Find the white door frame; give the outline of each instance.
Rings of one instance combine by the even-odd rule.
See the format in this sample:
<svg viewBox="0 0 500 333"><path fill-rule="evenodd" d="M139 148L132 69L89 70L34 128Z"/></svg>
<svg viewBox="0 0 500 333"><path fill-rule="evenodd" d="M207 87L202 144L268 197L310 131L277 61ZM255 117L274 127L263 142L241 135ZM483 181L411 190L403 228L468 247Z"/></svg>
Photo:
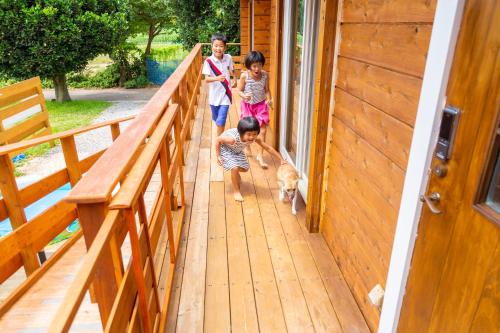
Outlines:
<svg viewBox="0 0 500 333"><path fill-rule="evenodd" d="M436 142L443 109L445 102L447 85L463 11L464 0L438 1L432 31L414 130L404 184L389 268L383 305L378 332L380 333L397 332L398 323L403 300L422 207L419 197L426 192L429 178L429 170Z"/></svg>
<svg viewBox="0 0 500 333"><path fill-rule="evenodd" d="M286 149L286 135L291 129L286 127L287 121L287 111L292 109L289 97L291 93L290 87L285 84L282 85L281 96L281 110L283 110L280 115L280 152L298 171L301 177L299 181L298 188L303 198L307 203L308 173L305 167L309 155L306 151L306 141L310 142L311 134L307 127L312 125L311 111L313 106L314 90L315 68L315 59L317 44L317 35L318 25L316 24L319 10L319 0L305 0L304 5L304 27L303 44L311 47L303 47L302 51L301 80L298 115L297 144L296 160L294 162ZM284 20L283 35L283 45L285 46L283 52L283 68L287 70L282 71L282 82L291 82L293 78L291 71L294 59L293 55L295 50L290 47L294 42L295 34L293 34L296 19L293 13L295 6L295 1L289 0L284 0L284 17L291 17L292 19Z"/></svg>

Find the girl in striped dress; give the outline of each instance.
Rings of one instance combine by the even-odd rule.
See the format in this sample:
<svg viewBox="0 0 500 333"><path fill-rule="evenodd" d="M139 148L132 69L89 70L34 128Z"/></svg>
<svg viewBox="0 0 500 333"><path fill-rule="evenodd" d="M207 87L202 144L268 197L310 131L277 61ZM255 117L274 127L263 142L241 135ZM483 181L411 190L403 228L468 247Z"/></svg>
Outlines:
<svg viewBox="0 0 500 333"><path fill-rule="evenodd" d="M253 117L244 117L239 122L237 128L228 129L220 136L216 138L216 153L219 165L223 166L224 171L231 171L231 181L232 181L234 197L236 201L244 201L240 191L240 187L241 179L240 172L247 172L249 168L248 161L244 151L247 146L254 142L280 160L282 164L287 163L278 152L259 138L260 126L258 120Z"/></svg>
<svg viewBox="0 0 500 333"><path fill-rule="evenodd" d="M248 70L242 73L238 84L239 94L242 99L241 104L241 118L249 116L255 117L258 121L260 126L260 139L265 142L266 133L269 122L269 107L272 107L272 98L270 93L268 75L263 69L265 62L265 57L260 51L250 51L245 59L245 66ZM267 164L263 160L262 156L264 149L260 148L258 151L256 158L262 168L267 168Z"/></svg>

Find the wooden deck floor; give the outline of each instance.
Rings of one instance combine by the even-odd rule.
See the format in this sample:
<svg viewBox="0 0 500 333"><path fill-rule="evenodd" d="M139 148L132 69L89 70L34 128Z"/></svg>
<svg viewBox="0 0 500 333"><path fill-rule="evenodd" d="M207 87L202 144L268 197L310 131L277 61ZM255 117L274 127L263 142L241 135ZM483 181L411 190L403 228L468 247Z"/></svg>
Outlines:
<svg viewBox="0 0 500 333"><path fill-rule="evenodd" d="M286 332L369 332L363 317L333 257L321 235L308 233L303 227L305 218L304 203L300 203L297 217L291 214L290 205L279 201L275 173L275 162L267 155L266 159L271 167L267 170L262 169L250 158L251 171L243 175L242 191L245 201L241 205L232 198L229 174L224 174L221 167L217 165L213 143L215 134L207 101L206 85L203 83L186 161L185 180L188 205L176 270L167 332ZM81 238L45 276L32 287L29 294L22 297L11 311L0 318L0 332L45 332L81 264L80 260L86 251ZM96 305L87 297L83 303L71 331L98 332L102 330ZM235 127L239 118L237 108L231 108L227 127ZM145 194L146 205L150 207L155 191ZM158 175L154 175L149 187L159 186ZM127 240L122 249L124 254L131 252ZM22 279L14 276L11 285L17 285ZM160 287L167 273L162 271ZM13 289L4 283L1 289Z"/></svg>
<svg viewBox="0 0 500 333"><path fill-rule="evenodd" d="M324 240L320 234L310 234L303 228L305 216L304 204L300 203L297 217L291 214L290 204L279 202L276 180L276 164L269 155L265 157L271 168L263 170L250 158L251 171L242 176L242 193L245 200L242 204L234 202L229 173L224 174L221 167L217 165L213 143L215 133L206 96L206 86L203 84L200 102L186 161L186 186L190 203L183 235L170 309L168 332L229 332L283 332L287 331L304 332L369 332L365 321ZM237 108L231 107L227 128L235 127L239 118Z"/></svg>

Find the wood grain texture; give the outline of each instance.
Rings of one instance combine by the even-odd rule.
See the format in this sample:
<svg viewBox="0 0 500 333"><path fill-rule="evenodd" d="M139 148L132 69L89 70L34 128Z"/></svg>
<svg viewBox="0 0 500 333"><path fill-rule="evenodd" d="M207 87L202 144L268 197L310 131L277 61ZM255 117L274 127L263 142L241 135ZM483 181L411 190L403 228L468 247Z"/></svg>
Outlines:
<svg viewBox="0 0 500 333"><path fill-rule="evenodd" d="M354 59L363 61L403 73L409 74L421 78L423 74L427 52L432 26L427 24L409 24L395 25L373 24L343 24L341 29L342 39L340 46L340 55Z"/></svg>
<svg viewBox="0 0 500 333"><path fill-rule="evenodd" d="M446 178L431 177L428 187L428 192L439 191L445 198L439 207L445 212L438 216L423 208L415 247L398 329L401 332L414 332L416 327L426 331L468 329L473 321L473 307L477 308L479 300L478 288L484 286L486 263L495 251L495 239L498 235L498 226L495 231L472 207L487 154L498 115L499 81L500 69L498 56L500 11L498 2L468 1L465 6L462 23L447 89L447 102L463 111L457 131L453 156L447 165L448 173ZM451 289L461 291L454 295ZM469 254L467 249L476 248ZM438 161L434 160L432 165L438 165Z"/></svg>
<svg viewBox="0 0 500 333"><path fill-rule="evenodd" d="M339 56L337 60L335 89L330 93L334 102L330 128L331 139L327 146L327 181L323 184L326 194L321 225L321 230L372 332L377 330L380 312L367 301L367 293L378 283L384 286L387 274L408 157L410 149L418 102L434 14L436 1L409 0L381 1L347 0L342 3L342 18Z"/></svg>
<svg viewBox="0 0 500 333"><path fill-rule="evenodd" d="M364 139L381 152L402 169L406 170L413 131L411 127L390 116L360 99L352 96L341 89L336 89L335 94L335 118L341 121L356 133L360 137Z"/></svg>
<svg viewBox="0 0 500 333"><path fill-rule="evenodd" d="M333 84L331 80L335 58L335 51L336 39L339 35L337 29L338 6L338 1L322 1L320 8L320 16L318 38L318 48L315 65L316 69L315 89L312 122L310 154L308 181L308 189L309 203L306 208L307 212L306 217L306 223L310 232L318 232L321 215L322 189L324 178L326 151L325 147L327 142L328 128L328 120L330 112L330 95Z"/></svg>
<svg viewBox="0 0 500 333"><path fill-rule="evenodd" d="M435 9L437 0L394 0L390 1L352 0L347 0L343 2L343 22L350 22L390 23L425 22L432 23L434 18Z"/></svg>
<svg viewBox="0 0 500 333"><path fill-rule="evenodd" d="M421 85L421 80L412 76L402 74L377 66L372 65L365 62L339 57L337 66L338 72L336 86L368 103L401 121L413 127L416 115Z"/></svg>

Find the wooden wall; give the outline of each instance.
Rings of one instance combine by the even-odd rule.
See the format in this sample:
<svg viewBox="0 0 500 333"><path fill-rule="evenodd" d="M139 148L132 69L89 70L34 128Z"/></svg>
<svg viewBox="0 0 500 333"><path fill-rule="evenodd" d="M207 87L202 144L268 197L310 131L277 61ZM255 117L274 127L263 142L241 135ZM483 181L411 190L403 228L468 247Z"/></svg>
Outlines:
<svg viewBox="0 0 500 333"><path fill-rule="evenodd" d="M329 145L329 154L325 206L320 228L342 270L345 277L372 331L376 331L380 315L379 310L370 305L366 295L377 284L385 286L406 167L436 3L436 0L398 0L388 1L344 0L340 30L341 37L337 66L337 79L334 91L334 106L332 124L332 139Z"/></svg>
<svg viewBox="0 0 500 333"><path fill-rule="evenodd" d="M250 6L248 0L240 0L240 35L241 53L242 58L249 52L250 48Z"/></svg>
<svg viewBox="0 0 500 333"><path fill-rule="evenodd" d="M264 68L270 75L270 88L274 101L274 108L270 113L270 130L267 140L272 146L277 146L277 136L278 128L277 123L279 111L278 107L279 103L279 94L280 60L281 54L280 49L280 41L281 37L280 32L281 16L280 1L276 0L253 0L254 12L253 20L254 28L252 37L251 30L251 9L250 0L240 0L240 30L241 52L243 59L250 50L251 38L253 37L254 50L257 50L263 53L266 59L266 64Z"/></svg>

